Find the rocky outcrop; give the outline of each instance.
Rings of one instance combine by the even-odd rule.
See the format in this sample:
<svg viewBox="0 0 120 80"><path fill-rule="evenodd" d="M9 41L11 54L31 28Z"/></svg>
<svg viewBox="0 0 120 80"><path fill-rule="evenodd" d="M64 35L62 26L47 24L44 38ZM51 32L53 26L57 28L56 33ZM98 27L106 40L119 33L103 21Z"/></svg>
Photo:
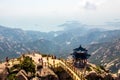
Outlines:
<svg viewBox="0 0 120 80"><path fill-rule="evenodd" d="M0 64L0 72L1 70L0 75L0 80L5 80L5 79L7 75L7 79L10 80L16 79L19 80L41 80L39 79L46 80L73 80L71 75L66 69L68 68L63 69L62 67L57 67L57 70L56 68L56 67L51 68L43 63L43 65L38 62L40 57L41 57L41 55L35 54L34 56L31 54L25 54L27 55L23 58L28 59L24 61L27 62L31 62L29 63L25 63L24 65L28 65L33 62L34 65L35 63L35 68L34 66L35 71L31 71L32 68L29 67L32 65L25 67L27 68L21 68L22 64L23 66L22 61L20 64L20 61L19 62L18 64L10 64L13 66L8 68L7 69L8 65L6 65ZM88 80L120 80L120 71L119 69L117 74L113 74L111 73L102 66L98 66L94 64L90 63L87 63L85 67L83 68L78 68L72 65L72 64L68 62L66 62L70 64L69 66L75 67L73 68L79 72L79 70L81 75L82 73L82 77L83 76ZM48 61L45 59L47 59L46 57L42 57L44 61ZM30 68L30 70L27 70L25 69ZM77 75L79 75L79 73L75 74ZM19 57L18 60L19 60L21 60ZM2 65L3 67L2 69L1 67ZM9 63L11 61L10 59ZM9 76L8 73L8 71L9 72ZM56 70L54 70L55 68ZM74 74L76 73L72 73ZM9 68L9 71L8 70Z"/></svg>
<svg viewBox="0 0 120 80"><path fill-rule="evenodd" d="M115 80L115 78L112 74L108 73L104 74L99 74L93 71L90 72L84 77L88 80Z"/></svg>
<svg viewBox="0 0 120 80"><path fill-rule="evenodd" d="M41 77L41 79L50 80L59 80L57 75L50 69L46 67L47 68L41 68L43 69L39 70L36 72L38 77Z"/></svg>
<svg viewBox="0 0 120 80"><path fill-rule="evenodd" d="M117 75L116 80L120 80L120 71L119 69Z"/></svg>
<svg viewBox="0 0 120 80"><path fill-rule="evenodd" d="M16 78L18 80L28 80L27 75L27 73L23 70L21 70L17 73Z"/></svg>
<svg viewBox="0 0 120 80"><path fill-rule="evenodd" d="M3 63L1 64L0 65L0 80L5 80L8 74L8 70L4 63Z"/></svg>
<svg viewBox="0 0 120 80"><path fill-rule="evenodd" d="M84 77L88 80L97 80L98 78L98 80L103 78L95 72L93 71L90 72Z"/></svg>

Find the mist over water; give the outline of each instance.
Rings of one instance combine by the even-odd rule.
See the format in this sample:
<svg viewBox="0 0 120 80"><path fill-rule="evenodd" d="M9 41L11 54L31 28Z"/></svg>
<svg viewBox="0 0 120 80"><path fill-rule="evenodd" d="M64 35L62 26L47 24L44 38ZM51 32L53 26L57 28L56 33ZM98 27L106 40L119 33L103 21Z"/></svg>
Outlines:
<svg viewBox="0 0 120 80"><path fill-rule="evenodd" d="M84 27L90 28L88 27L111 29L119 29L120 15L119 16L120 12L119 8L120 6L120 1L118 0L64 0L66 1L62 0L58 1L54 0L51 1L47 0L43 1L39 0L22 0L18 1L14 0L0 0L0 25L15 28L20 28L24 30L30 30L46 32L63 30L64 29L72 29L74 25L74 27ZM59 27L59 25L63 25L63 23L65 27L66 25L70 28L63 27Z"/></svg>

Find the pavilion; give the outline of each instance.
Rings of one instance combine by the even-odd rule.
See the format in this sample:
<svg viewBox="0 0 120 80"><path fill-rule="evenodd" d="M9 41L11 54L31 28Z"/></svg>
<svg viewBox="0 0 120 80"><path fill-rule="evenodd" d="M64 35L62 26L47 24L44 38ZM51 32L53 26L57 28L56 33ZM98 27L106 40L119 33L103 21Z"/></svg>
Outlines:
<svg viewBox="0 0 120 80"><path fill-rule="evenodd" d="M90 53L89 55L87 51L88 51L85 47L84 49L81 45L77 48L73 49L72 58L73 56L73 62L74 66L79 67L85 67L86 63L87 65L87 60L90 56Z"/></svg>

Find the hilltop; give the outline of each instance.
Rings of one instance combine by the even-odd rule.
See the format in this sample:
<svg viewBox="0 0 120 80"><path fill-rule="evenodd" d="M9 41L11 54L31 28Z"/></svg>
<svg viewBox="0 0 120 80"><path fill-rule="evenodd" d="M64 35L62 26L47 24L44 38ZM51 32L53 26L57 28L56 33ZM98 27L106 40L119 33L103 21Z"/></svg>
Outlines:
<svg viewBox="0 0 120 80"><path fill-rule="evenodd" d="M97 66L93 64L89 63L86 66L86 68L77 68L73 66L69 60L59 59L58 60L55 56L42 54L36 53L28 53L30 54L25 54L20 56L20 57L12 59L10 59L6 62L1 63L0 66L0 79L3 80L6 78L9 80L17 79L18 80L30 80L28 79L35 80L40 80L38 79L47 80L45 79L52 80L74 80L77 79L77 75L79 80L79 78L83 78L89 80L94 80L98 79L107 80L119 80L117 76L117 74L113 74L111 73L103 67L101 66ZM70 74L70 73L74 75L73 76L71 75ZM76 78L74 79L74 78L76 74ZM70 72L67 71L71 70L70 71ZM73 73L71 72L72 70L73 72Z"/></svg>

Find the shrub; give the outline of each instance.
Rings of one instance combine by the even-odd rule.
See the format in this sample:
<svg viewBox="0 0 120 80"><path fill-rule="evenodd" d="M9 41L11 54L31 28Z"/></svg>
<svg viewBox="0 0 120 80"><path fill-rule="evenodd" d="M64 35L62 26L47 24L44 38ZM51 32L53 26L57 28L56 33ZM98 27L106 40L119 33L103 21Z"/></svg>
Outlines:
<svg viewBox="0 0 120 80"><path fill-rule="evenodd" d="M28 57L25 57L23 61L21 63L21 69L25 70L27 72L35 73L35 66L33 62L32 58L31 58L27 56Z"/></svg>

